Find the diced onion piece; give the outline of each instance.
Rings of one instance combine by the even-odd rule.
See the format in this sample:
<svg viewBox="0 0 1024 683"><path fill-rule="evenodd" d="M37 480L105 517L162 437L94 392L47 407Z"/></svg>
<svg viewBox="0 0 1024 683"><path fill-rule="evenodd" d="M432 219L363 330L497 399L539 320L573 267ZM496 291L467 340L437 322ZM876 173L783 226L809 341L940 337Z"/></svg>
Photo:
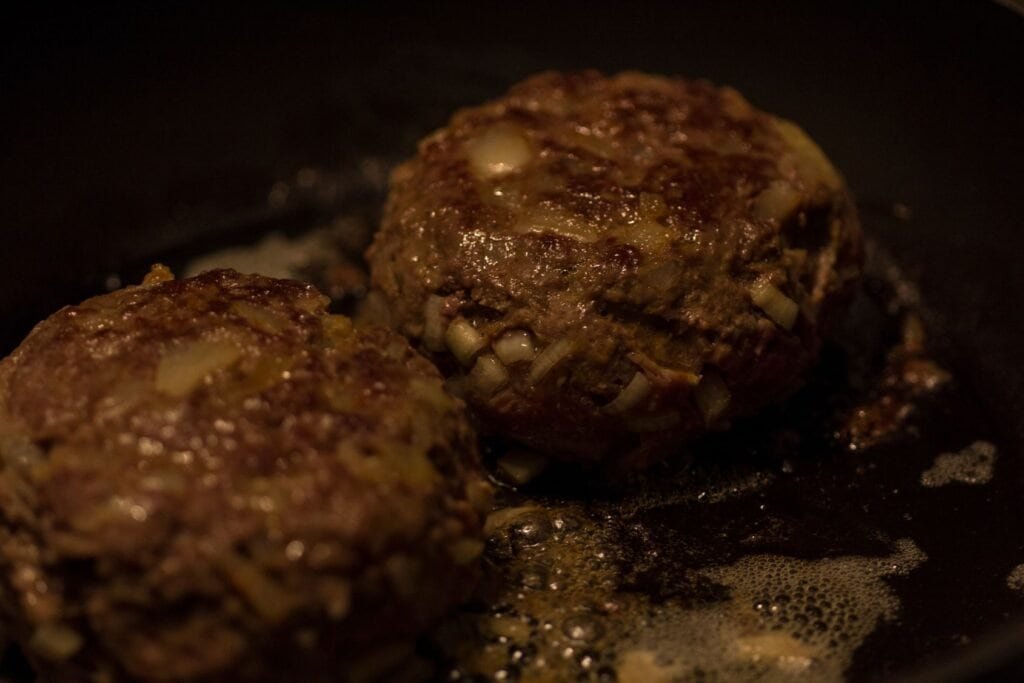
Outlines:
<svg viewBox="0 0 1024 683"><path fill-rule="evenodd" d="M299 308L309 313L316 313L326 309L330 302L330 298L314 290L306 290L302 295L295 300L295 305Z"/></svg>
<svg viewBox="0 0 1024 683"><path fill-rule="evenodd" d="M227 580L243 598L252 607L264 618L271 623L281 623L289 614L296 605L295 597L281 584L273 579L257 564L232 552L228 552L216 558L216 563Z"/></svg>
<svg viewBox="0 0 1024 683"><path fill-rule="evenodd" d="M752 206L753 215L757 218L781 222L791 215L800 205L801 197L798 191L785 181L775 181L754 198Z"/></svg>
<svg viewBox="0 0 1024 683"><path fill-rule="evenodd" d="M616 229L612 234L624 242L652 254L662 254L671 246L673 233L669 228L654 220L641 220L633 224L626 225Z"/></svg>
<svg viewBox="0 0 1024 683"><path fill-rule="evenodd" d="M242 356L241 349L235 344L224 341L215 341L197 340L171 350L160 360L156 373L156 388L160 391L175 397L185 396L202 383L206 376L216 371L229 367Z"/></svg>
<svg viewBox="0 0 1024 683"><path fill-rule="evenodd" d="M753 302L767 314L773 321L786 330L791 330L797 318L799 307L797 303L784 294L776 287L766 282L761 281L756 283L751 287L750 292Z"/></svg>
<svg viewBox="0 0 1024 683"><path fill-rule="evenodd" d="M541 381L553 368L570 355L573 349L573 343L568 339L563 338L556 341L547 347L536 357L531 365L528 375L528 379L530 383L535 384Z"/></svg>
<svg viewBox="0 0 1024 683"><path fill-rule="evenodd" d="M731 394L724 381L718 373L712 370L708 370L703 375L695 390L695 396L698 407L704 418L706 424L710 424L714 422L722 415L729 405L731 400Z"/></svg>
<svg viewBox="0 0 1024 683"><path fill-rule="evenodd" d="M537 355L532 336L527 330L509 330L502 335L492 346L495 353L501 361L507 365L511 365L520 362L532 360Z"/></svg>
<svg viewBox="0 0 1024 683"><path fill-rule="evenodd" d="M473 359L487 344L486 339L478 333L471 323L462 318L458 318L449 325L445 334L445 341L449 349L463 365L469 365Z"/></svg>
<svg viewBox="0 0 1024 683"><path fill-rule="evenodd" d="M508 126L498 126L491 129L466 144L466 152L473 172L479 179L487 179L504 175L516 171L530 161L533 155L530 145L520 132Z"/></svg>
<svg viewBox="0 0 1024 683"><path fill-rule="evenodd" d="M565 148L582 150L599 158L614 158L616 148L614 140L594 129L585 127L574 127L567 130L559 130L556 134L556 142Z"/></svg>
<svg viewBox="0 0 1024 683"><path fill-rule="evenodd" d="M542 456L534 452L522 450L508 452L497 459L497 468L515 484L520 485L526 484L540 474L547 466L547 460Z"/></svg>
<svg viewBox="0 0 1024 683"><path fill-rule="evenodd" d="M804 267L807 262L808 256L808 252L806 249L794 248L788 248L783 250L784 259L790 268L800 269Z"/></svg>
<svg viewBox="0 0 1024 683"><path fill-rule="evenodd" d="M598 222L586 220L560 207L547 204L540 204L532 209L522 213L512 229L519 234L536 234L549 233L577 240L586 243L594 243L603 236L603 226Z"/></svg>
<svg viewBox="0 0 1024 683"><path fill-rule="evenodd" d="M231 304L232 311L243 318L254 327L270 334L278 334L284 330L285 320L279 315L264 307L254 305L245 301L236 301Z"/></svg>
<svg viewBox="0 0 1024 683"><path fill-rule="evenodd" d="M634 417L627 420L626 425L628 431L635 432L655 432L668 430L676 427L681 424L682 420L678 412L674 411L668 411L651 415Z"/></svg>
<svg viewBox="0 0 1024 683"><path fill-rule="evenodd" d="M640 402L650 394L652 388L652 384L642 372L636 372L631 380L621 392L609 403L603 408L604 412L611 414L617 414L625 412L636 406Z"/></svg>
<svg viewBox="0 0 1024 683"><path fill-rule="evenodd" d="M335 314L325 316L322 320L322 328L324 335L331 344L339 345L343 343L352 336L354 329L351 319Z"/></svg>
<svg viewBox="0 0 1024 683"><path fill-rule="evenodd" d="M627 355L630 361L639 366L650 381L656 385L669 387L674 386L685 386L689 387L696 386L699 382L700 376L690 371L674 368L669 368L661 365L642 352L634 351Z"/></svg>
<svg viewBox="0 0 1024 683"><path fill-rule="evenodd" d="M479 357L469 375L471 383L476 389L485 395L491 395L508 383L510 374L500 360L494 354L486 353Z"/></svg>
<svg viewBox="0 0 1024 683"><path fill-rule="evenodd" d="M443 351L445 347L445 322L443 316L443 310L445 302L445 298L431 294L428 298L424 307L424 315L425 319L423 341L428 350L435 352Z"/></svg>
<svg viewBox="0 0 1024 683"><path fill-rule="evenodd" d="M33 634L30 643L31 649L42 658L50 660L66 660L77 652L83 646L83 639L77 631L65 625L49 623L40 625Z"/></svg>
<svg viewBox="0 0 1024 683"><path fill-rule="evenodd" d="M144 278L142 283L143 287L175 280L173 273L168 267L163 264L158 263L151 266L150 270Z"/></svg>
<svg viewBox="0 0 1024 683"><path fill-rule="evenodd" d="M112 387L100 400L95 408L95 417L102 421L113 419L125 414L144 400L151 389L148 383L137 377L132 379L126 379ZM4 451L3 438L0 434L0 453Z"/></svg>
<svg viewBox="0 0 1024 683"><path fill-rule="evenodd" d="M451 410L453 406L452 398L444 390L441 384L431 379L415 377L410 380L407 386L408 395L423 404L438 412Z"/></svg>

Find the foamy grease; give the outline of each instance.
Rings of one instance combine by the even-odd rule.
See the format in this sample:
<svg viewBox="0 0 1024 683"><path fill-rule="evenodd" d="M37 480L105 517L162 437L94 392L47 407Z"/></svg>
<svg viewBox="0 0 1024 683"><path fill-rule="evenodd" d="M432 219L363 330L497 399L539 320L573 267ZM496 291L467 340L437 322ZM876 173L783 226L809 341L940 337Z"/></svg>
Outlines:
<svg viewBox="0 0 1024 683"><path fill-rule="evenodd" d="M953 483L962 483L972 485L980 485L988 483L992 478L997 453L996 448L992 443L985 441L976 441L958 452L939 454L932 467L922 473L920 480L922 486L933 488Z"/></svg>
<svg viewBox="0 0 1024 683"><path fill-rule="evenodd" d="M841 681L856 649L881 621L895 618L900 603L883 577L908 573L927 558L908 538L897 541L894 553L887 558L845 557L816 560L804 560L775 555L754 555L730 565L706 569L699 573L731 589L727 602L695 610L667 609L649 622L623 646L618 681L726 680L731 681L791 681L796 674L804 681Z"/></svg>
<svg viewBox="0 0 1024 683"><path fill-rule="evenodd" d="M1015 591L1024 592L1024 564L1020 564L1013 568L1006 579L1006 584L1010 589Z"/></svg>
<svg viewBox="0 0 1024 683"><path fill-rule="evenodd" d="M604 522L588 520L576 506L550 510L528 506L498 513L490 524L492 543L507 544L513 554L502 561L504 572L519 579L499 583L492 603L506 606L485 615L464 615L460 624L452 624L440 643L458 665L450 672L450 680L462 680L476 673L490 679L544 682L566 680L653 683L684 681L791 681L796 674L803 681L840 682L857 649L878 624L897 616L901 604L885 577L907 574L927 559L910 539L896 540L892 553L885 557L848 556L811 560L775 555L751 555L731 564L694 570L680 567L678 581L692 586L695 581L722 587L722 598L698 602L679 600L656 601L643 594L618 589L617 540Z"/></svg>

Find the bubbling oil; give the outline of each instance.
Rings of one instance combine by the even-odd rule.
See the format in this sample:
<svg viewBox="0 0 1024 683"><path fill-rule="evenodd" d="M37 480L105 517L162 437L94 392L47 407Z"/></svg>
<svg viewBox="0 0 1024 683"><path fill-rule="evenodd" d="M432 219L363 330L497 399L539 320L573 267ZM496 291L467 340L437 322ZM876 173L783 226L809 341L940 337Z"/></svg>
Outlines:
<svg viewBox="0 0 1024 683"><path fill-rule="evenodd" d="M479 613L465 611L438 631L437 644L451 663L448 680L588 681L653 683L683 681L790 681L795 674L805 681L840 681L857 648L881 621L895 619L901 604L885 578L906 574L926 560L925 556L909 538L896 541L889 555L882 557L845 556L819 559L800 559L781 555L755 554L726 565L679 569L679 581L700 589L680 592L683 596L660 601L641 592L623 590L620 580L627 557L613 530L617 521L576 504L547 508L528 503L495 513L489 524L490 591L482 600L492 608Z"/></svg>
<svg viewBox="0 0 1024 683"><path fill-rule="evenodd" d="M972 485L980 485L988 483L992 478L997 452L994 445L986 441L975 441L958 452L939 454L932 467L922 473L920 482L924 486L930 488L940 487L952 483L960 483Z"/></svg>
<svg viewBox="0 0 1024 683"><path fill-rule="evenodd" d="M1024 564L1021 564L1014 567L1008 575L1006 579L1006 583L1007 587L1014 591L1024 593Z"/></svg>

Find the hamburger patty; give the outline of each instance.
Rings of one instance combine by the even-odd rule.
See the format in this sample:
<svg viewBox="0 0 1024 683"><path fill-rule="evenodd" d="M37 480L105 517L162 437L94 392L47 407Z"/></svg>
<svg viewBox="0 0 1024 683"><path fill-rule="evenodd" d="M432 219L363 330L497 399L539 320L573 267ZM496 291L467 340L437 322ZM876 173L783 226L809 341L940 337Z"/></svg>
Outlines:
<svg viewBox="0 0 1024 683"><path fill-rule="evenodd" d="M327 299L309 285L221 270L178 281L158 267L143 283L66 308L40 324L0 368L0 608L45 681L211 681L346 680L346 671L372 671L381 661L369 654L411 637L466 594L476 574L489 487L479 479L475 442L459 401L445 394L440 375L399 336L385 329L354 329L347 318L326 314Z"/></svg>
<svg viewBox="0 0 1024 683"><path fill-rule="evenodd" d="M581 73L546 73L527 79L493 102L457 112L446 127L422 140L416 156L395 169L382 227L368 253L373 285L388 303L392 323L431 354L488 428L563 459L623 467L648 463L675 445L786 396L815 361L824 336L842 312L861 269L861 233L853 201L842 180L820 149L794 124L754 109L734 89L631 72L609 77L590 71Z"/></svg>

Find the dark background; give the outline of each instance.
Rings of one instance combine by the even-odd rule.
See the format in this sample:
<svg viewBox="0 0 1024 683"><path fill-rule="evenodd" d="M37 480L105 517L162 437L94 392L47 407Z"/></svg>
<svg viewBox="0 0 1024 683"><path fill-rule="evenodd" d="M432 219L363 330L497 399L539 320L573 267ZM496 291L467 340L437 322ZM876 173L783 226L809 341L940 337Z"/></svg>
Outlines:
<svg viewBox="0 0 1024 683"><path fill-rule="evenodd" d="M757 105L801 122L843 170L860 201L867 228L909 271L934 309L950 344L970 361L967 378L1013 444L1024 444L1024 373L1017 355L1024 339L1024 220L1024 20L1007 6L989 2L824 3L820 2L574 3L524 1L500 3L376 3L267 5L187 4L119 9L34 7L0 21L0 218L3 240L0 280L0 349L9 350L40 317L97 290L109 273L134 272L151 257L227 241L255 239L252 216L264 217L269 188L301 167L349 168L370 154L390 161L410 152L417 137L444 122L452 108L496 95L520 76L546 68L637 68L707 78L736 86ZM1020 635L977 655L980 663L1005 659L997 650L1024 650ZM909 207L909 219L893 219L894 203ZM1005 680L1020 680L1020 668L1004 673Z"/></svg>

